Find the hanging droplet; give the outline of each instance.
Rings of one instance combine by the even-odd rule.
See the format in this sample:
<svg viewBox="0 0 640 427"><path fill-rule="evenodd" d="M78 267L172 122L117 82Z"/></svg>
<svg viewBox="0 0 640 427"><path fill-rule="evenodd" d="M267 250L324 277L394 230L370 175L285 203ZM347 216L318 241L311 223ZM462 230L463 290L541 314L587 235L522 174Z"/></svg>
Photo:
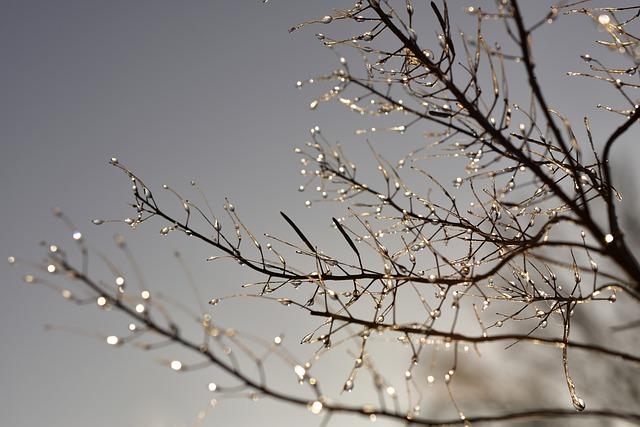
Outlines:
<svg viewBox="0 0 640 427"><path fill-rule="evenodd" d="M332 23L333 19L331 16L327 15L321 19L321 23L326 24Z"/></svg>
<svg viewBox="0 0 640 427"><path fill-rule="evenodd" d="M303 379L306 373L306 369L302 366L301 365L297 365L294 367L294 371L296 375L297 375L299 379Z"/></svg>
<svg viewBox="0 0 640 427"><path fill-rule="evenodd" d="M602 25L604 26L610 23L610 16L606 14L602 14L598 16L598 22Z"/></svg>
<svg viewBox="0 0 640 427"><path fill-rule="evenodd" d="M323 404L319 401L315 401L309 405L309 407L310 411L314 414L318 414L322 411L323 407Z"/></svg>

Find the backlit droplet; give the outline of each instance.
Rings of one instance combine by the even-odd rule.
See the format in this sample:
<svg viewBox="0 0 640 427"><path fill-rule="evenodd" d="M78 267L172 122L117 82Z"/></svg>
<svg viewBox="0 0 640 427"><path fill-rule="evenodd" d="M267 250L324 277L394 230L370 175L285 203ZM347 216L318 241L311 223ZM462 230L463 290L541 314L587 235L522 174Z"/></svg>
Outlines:
<svg viewBox="0 0 640 427"><path fill-rule="evenodd" d="M610 16L606 14L602 14L598 16L598 22L602 25L606 25L610 23Z"/></svg>
<svg viewBox="0 0 640 427"><path fill-rule="evenodd" d="M143 313L145 310L145 306L142 304L137 304L135 308L135 311L138 313Z"/></svg>
<svg viewBox="0 0 640 427"><path fill-rule="evenodd" d="M606 243L610 243L613 242L614 238L612 234L606 234L604 238L604 239Z"/></svg>
<svg viewBox="0 0 640 427"><path fill-rule="evenodd" d="M101 296L97 298L96 302L98 306L102 307L106 305L107 303L107 299L103 296Z"/></svg>
<svg viewBox="0 0 640 427"><path fill-rule="evenodd" d="M294 367L294 371L299 378L302 379L303 379L306 373L306 369L302 366L301 365L297 365Z"/></svg>
<svg viewBox="0 0 640 427"><path fill-rule="evenodd" d="M217 390L217 385L214 383L212 382L208 384L208 387L209 391L214 392Z"/></svg>
<svg viewBox="0 0 640 427"><path fill-rule="evenodd" d="M323 404L319 401L314 401L314 402L310 404L310 411L314 414L318 414L322 411L323 407Z"/></svg>
<svg viewBox="0 0 640 427"><path fill-rule="evenodd" d="M82 239L82 235L79 231L75 231L72 235L72 238L77 241L81 239Z"/></svg>
<svg viewBox="0 0 640 427"><path fill-rule="evenodd" d="M106 342L110 345L117 345L119 342L119 338L116 336L115 336L111 335L113 336L109 336L106 338Z"/></svg>
<svg viewBox="0 0 640 427"><path fill-rule="evenodd" d="M181 362L177 360L173 360L170 364L171 369L175 371L180 371L182 368L183 367Z"/></svg>

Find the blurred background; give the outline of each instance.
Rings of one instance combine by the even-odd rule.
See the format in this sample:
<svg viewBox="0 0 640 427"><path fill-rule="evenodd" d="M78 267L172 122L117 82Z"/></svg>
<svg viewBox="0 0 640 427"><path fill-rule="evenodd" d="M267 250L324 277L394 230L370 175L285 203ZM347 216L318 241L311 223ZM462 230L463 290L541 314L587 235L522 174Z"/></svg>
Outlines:
<svg viewBox="0 0 640 427"><path fill-rule="evenodd" d="M179 190L189 191L189 181L196 180L219 213L225 197L230 197L245 223L258 233L292 236L278 212L284 209L321 246L336 253L350 253L334 231L328 232L331 215L340 215L345 206L316 204L309 210L303 203L309 196L296 190L303 182L293 147L304 143L312 126L319 125L328 139L341 141L348 152L363 153L363 138L353 135L366 121L343 108L324 104L312 113L307 106L318 90L297 90L295 82L335 69L337 56L315 39L316 27L288 34L288 28L303 20L324 16L334 8L351 7L350 2L297 0L244 1L94 0L3 0L0 16L0 52L4 65L0 70L0 219L0 256L40 261L46 252L38 243L44 240L71 246L70 232L50 212L60 206L90 244L122 263L112 239L117 232L125 235L151 286L195 306L174 251L180 250L205 300L237 292L241 284L258 278L234 265L205 263L214 251L177 235L159 236L160 222L129 230L124 224L91 225L91 218L123 218L131 214L129 185L125 177L106 162L115 155L155 189L166 183ZM204 371L176 375L156 361L161 355L126 347L114 349L92 335L60 330L45 331L45 325L72 326L108 335L120 321L92 306L75 307L49 291L22 283L24 271L4 264L0 262L0 422L8 426L135 426L168 427L190 425L212 396L205 387L215 373ZM618 122L594 107L599 103L616 102L609 88L566 77L565 72L583 67L579 55L591 49L599 28L583 17L565 17L536 34L535 50L542 83L553 105L580 126L584 114L591 115L595 137L606 135ZM476 401L476 407L511 408L509 398L526 403L569 403L562 377L559 352L551 353L552 366L530 349L524 369L517 356L498 363L484 360L487 373L469 372L478 387L461 395ZM269 337L283 332L291 349L309 355L310 349L295 349L303 334L316 323L300 314L253 301L216 306L214 317L218 322ZM302 409L267 401L222 400L205 420L203 425L316 425L321 421ZM629 386L635 392L634 371L622 368L611 379L621 381L610 389L593 365L574 374L587 402L593 386L605 384L593 397L602 407ZM635 212L637 145L631 146L633 131L615 157L622 192L631 195L627 212ZM352 364L337 357L327 359L327 368L339 388ZM452 415L447 396L425 402L426 416ZM453 21L472 30L473 20L463 14L467 2L451 1ZM526 2L525 15L542 18L551 2ZM419 133L405 135L406 146L397 150L397 158L419 143ZM331 425L354 425L370 422L337 416ZM551 386L533 374L546 371L557 380ZM434 174L448 174L446 164L433 163ZM396 355L382 355L380 363L393 365ZM516 381L517 389L503 390L501 381ZM372 137L373 144L385 144L384 137Z"/></svg>

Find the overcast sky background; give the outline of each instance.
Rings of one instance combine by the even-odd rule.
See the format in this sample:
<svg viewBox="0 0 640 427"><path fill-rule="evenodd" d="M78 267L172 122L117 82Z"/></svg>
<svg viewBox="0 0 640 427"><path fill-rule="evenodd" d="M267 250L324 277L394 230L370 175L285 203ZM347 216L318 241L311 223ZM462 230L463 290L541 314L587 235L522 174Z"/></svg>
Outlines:
<svg viewBox="0 0 640 427"><path fill-rule="evenodd" d="M113 255L112 234L124 232L153 283L173 289L182 280L170 255L174 249L181 249L203 286L205 298L234 291L245 280L232 268L217 269L203 261L212 253L198 245L184 245L184 239L158 237L159 222L132 233L123 226L93 227L89 219L128 216L128 182L106 162L115 155L157 188L165 182L186 190L190 179L198 180L219 212L224 197L231 195L245 221L257 230L289 234L278 213L282 208L299 220L307 232L329 245L327 213L303 207L306 196L295 191L300 182L298 161L291 148L307 139L309 127L319 124L328 136L356 146L363 141L354 136L353 116L338 106L324 106L317 112L308 111L309 94L295 89L295 81L333 69L336 58L315 40L314 29L288 34L288 27L305 19L322 16L334 6L349 6L351 2L325 1L272 0L264 6L260 1L80 0L5 0L0 3L0 94L0 219L0 255L41 260L43 253L37 242L44 239L70 244L65 227L51 216L51 207L61 206L94 245ZM132 349L115 350L92 338L60 332L44 332L44 324L74 325L109 334L107 316L91 306L75 308L48 291L20 283L24 270L13 269L0 263L0 424L10 426L80 427L133 426L166 427L188 425L211 396L197 374L177 375L154 363L155 356ZM587 113L610 128L610 116L595 111L595 104L607 100L564 75L564 71L583 67L578 57L597 36L597 29L584 19L567 18L541 32L536 45L542 82L561 111L570 110L577 121ZM221 403L204 425L291 425L295 422L318 423L305 411L267 402L253 403L242 400ZM222 309L225 324L252 329L260 310L247 317L247 310ZM290 318L269 317L259 320L263 327L278 332ZM451 1L452 13L459 14L467 2Z"/></svg>

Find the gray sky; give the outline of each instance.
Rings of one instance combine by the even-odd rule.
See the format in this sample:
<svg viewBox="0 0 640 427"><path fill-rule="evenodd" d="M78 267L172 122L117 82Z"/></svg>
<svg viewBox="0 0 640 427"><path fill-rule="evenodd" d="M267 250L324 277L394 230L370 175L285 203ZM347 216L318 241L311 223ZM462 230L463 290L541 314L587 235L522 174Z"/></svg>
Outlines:
<svg viewBox="0 0 640 427"><path fill-rule="evenodd" d="M304 209L305 196L295 190L301 182L293 146L303 143L311 126L320 124L330 138L357 145L352 116L337 106L321 108L316 114L307 109L312 92L296 91L294 81L333 69L335 58L313 37L314 28L290 35L286 29L304 19L325 15L339 1L272 0L264 6L260 1L78 0L4 0L0 17L0 52L4 66L0 68L0 198L0 255L40 260L39 240L68 241L68 232L51 216L51 207L61 206L89 238L89 243L113 254L111 235L124 231L154 285L170 289L182 279L172 266L171 250L182 249L196 276L204 281L204 298L233 292L245 279L234 267L216 269L202 261L212 253L198 245L185 245L183 239L158 237L159 223L128 233L124 226L92 227L89 219L130 215L128 183L106 160L115 155L157 188L165 182L186 190L190 179L198 181L218 210L225 196L232 196L244 219L259 231L288 233L277 211L283 208L326 244L327 212ZM131 349L114 350L91 338L60 332L44 332L44 324L73 325L107 333L111 320L92 306L75 308L44 289L22 285L19 271L0 263L0 385L0 422L9 426L132 426L167 427L188 424L210 397L198 375L174 375L153 362L156 356ZM588 22L569 18L541 33L537 46L541 64L557 72L543 74L542 79L560 110L571 110L573 120L593 111L602 93L582 90L578 83L569 83L563 71L580 67L577 51L566 46L588 47L598 32ZM224 401L204 425L228 425L232 418L239 425L284 425L282 405L265 402ZM226 310L223 323L254 328L252 320L236 309ZM261 321L265 330L289 329L288 318L267 317ZM305 410L290 410L286 419L311 422ZM452 1L455 14L467 3Z"/></svg>

